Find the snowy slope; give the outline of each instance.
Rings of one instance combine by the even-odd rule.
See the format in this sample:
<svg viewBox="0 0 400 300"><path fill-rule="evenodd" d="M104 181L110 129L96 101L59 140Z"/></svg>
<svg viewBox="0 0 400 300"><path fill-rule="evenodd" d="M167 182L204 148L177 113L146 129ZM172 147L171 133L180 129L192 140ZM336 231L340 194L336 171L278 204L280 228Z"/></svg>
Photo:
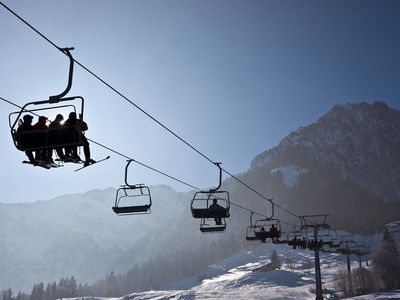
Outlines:
<svg viewBox="0 0 400 300"><path fill-rule="evenodd" d="M375 293L361 296L350 298L347 299L364 300L370 300L374 299L383 300L390 300L388 299L396 300L400 299L400 290L394 290L396 291L383 292L379 293Z"/></svg>
<svg viewBox="0 0 400 300"><path fill-rule="evenodd" d="M161 290L136 293L123 297L123 299L316 299L314 295L309 291L314 284L313 252L306 250L302 251L294 250L285 245L267 245L261 244L241 251L216 264L209 266L206 272L194 277L186 278L182 280L164 285ZM334 254L322 254L321 260L324 285L332 281L332 274L340 267L345 266L344 257ZM256 270L270 262L269 258L272 252L272 248L276 250L283 265L283 269L266 272ZM290 272L284 262L287 256L296 261L295 271ZM353 267L357 267L357 262L353 260Z"/></svg>
<svg viewBox="0 0 400 300"><path fill-rule="evenodd" d="M133 293L120 298L86 298L93 300L113 300L158 299L280 299L315 299L315 295L310 291L315 287L314 276L314 252L307 250L294 250L286 245L261 244L255 242L250 244L247 248L240 251L215 264L211 265L203 272L191 277L186 278L163 285L160 289L137 293ZM333 275L338 269L346 266L346 256L335 254L320 253L323 287L332 290ZM398 299L399 291L368 295L348 299ZM281 270L265 271L265 267L270 261L270 257L273 250L277 252L282 265ZM353 236L354 240L358 242L365 242L370 241L375 247L383 235L369 236ZM353 255L351 262L352 269L358 268L358 263ZM288 257L294 262L290 271L286 262ZM339 234L346 234L344 231Z"/></svg>

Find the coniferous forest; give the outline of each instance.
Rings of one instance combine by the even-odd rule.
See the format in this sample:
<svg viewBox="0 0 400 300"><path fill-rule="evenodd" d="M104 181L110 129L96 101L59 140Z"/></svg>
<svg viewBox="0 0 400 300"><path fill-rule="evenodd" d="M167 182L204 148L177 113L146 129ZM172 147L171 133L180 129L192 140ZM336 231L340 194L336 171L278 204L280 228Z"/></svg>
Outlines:
<svg viewBox="0 0 400 300"><path fill-rule="evenodd" d="M228 238L214 241L202 247L192 248L186 248L183 246L181 250L171 252L165 255L159 255L141 264L137 264L127 272L123 274L115 274L113 270L102 279L92 284L82 283L77 282L74 275L47 283L41 282L34 284L30 293L15 292L10 288L2 292L2 300L53 300L62 298L83 297L119 297L131 293L160 288L159 287L163 284L185 277L194 276L209 265L218 261L244 247L243 239L239 239L232 234Z"/></svg>

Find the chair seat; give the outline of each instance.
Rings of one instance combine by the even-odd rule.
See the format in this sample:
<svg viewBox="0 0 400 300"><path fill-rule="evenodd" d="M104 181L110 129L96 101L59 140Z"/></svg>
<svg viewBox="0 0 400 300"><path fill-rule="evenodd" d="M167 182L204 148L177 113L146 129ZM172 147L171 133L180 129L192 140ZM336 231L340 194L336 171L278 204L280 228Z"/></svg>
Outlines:
<svg viewBox="0 0 400 300"><path fill-rule="evenodd" d="M205 218L203 219L212 218L227 218L230 216L228 211L224 209L225 210L220 210L214 211L216 210L210 210L206 208L204 209L197 209L193 208L191 209L192 213L192 216L195 218Z"/></svg>
<svg viewBox="0 0 400 300"><path fill-rule="evenodd" d="M113 211L117 214L130 214L137 213L146 212L150 209L150 205L142 205L140 206L134 206L116 207L112 207Z"/></svg>
<svg viewBox="0 0 400 300"><path fill-rule="evenodd" d="M204 233L211 232L218 232L225 231L226 227L227 226L210 226L208 227L200 227L200 231Z"/></svg>

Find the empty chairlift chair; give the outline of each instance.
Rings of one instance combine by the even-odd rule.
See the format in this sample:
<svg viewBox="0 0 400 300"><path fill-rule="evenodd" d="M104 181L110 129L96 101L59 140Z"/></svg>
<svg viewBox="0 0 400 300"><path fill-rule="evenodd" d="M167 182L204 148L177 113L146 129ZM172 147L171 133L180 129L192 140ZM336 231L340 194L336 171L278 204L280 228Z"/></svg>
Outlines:
<svg viewBox="0 0 400 300"><path fill-rule="evenodd" d="M350 249L351 245L355 244L355 242L353 239L353 235L351 234L349 235L342 235L337 238L339 238L340 246L335 249L337 253L344 254L351 254L351 253Z"/></svg>
<svg viewBox="0 0 400 300"><path fill-rule="evenodd" d="M115 204L111 209L118 215L126 215L147 214L151 212L151 207L152 203L150 189L146 185L140 184L130 185L127 181L128 172L128 168L132 160L128 160L125 169L125 185L122 185L117 191L115 200Z"/></svg>
<svg viewBox="0 0 400 300"><path fill-rule="evenodd" d="M341 244L339 237L338 239L338 234L336 230L333 229L333 232L336 234L330 239L331 243L327 246L330 248L334 248L335 249L340 248Z"/></svg>
<svg viewBox="0 0 400 300"><path fill-rule="evenodd" d="M253 222L253 218L254 212L252 212L250 216L250 224L246 229L246 240L249 241L258 241L259 239L260 238L256 237L255 232L256 228Z"/></svg>
<svg viewBox="0 0 400 300"><path fill-rule="evenodd" d="M191 202L191 212L193 217L196 218L201 219L200 226L200 231L204 233L209 232L220 232L226 230L226 218L230 217L229 211L230 207L229 193L226 191L220 191L219 189L221 185L222 175L222 170L219 162L214 164L220 169L219 183L217 187L213 189L206 191L199 191L195 193L193 198Z"/></svg>
<svg viewBox="0 0 400 300"><path fill-rule="evenodd" d="M256 227L253 225L251 225L246 228L246 240L249 241L258 241L259 239L260 238L256 237L255 232Z"/></svg>
<svg viewBox="0 0 400 300"><path fill-rule="evenodd" d="M331 251L330 248L335 248L335 245L336 247L338 241L337 238L337 232L336 230L332 228L329 228L324 231L320 232L318 232L318 236L319 238L322 242L322 250L327 251L325 252Z"/></svg>

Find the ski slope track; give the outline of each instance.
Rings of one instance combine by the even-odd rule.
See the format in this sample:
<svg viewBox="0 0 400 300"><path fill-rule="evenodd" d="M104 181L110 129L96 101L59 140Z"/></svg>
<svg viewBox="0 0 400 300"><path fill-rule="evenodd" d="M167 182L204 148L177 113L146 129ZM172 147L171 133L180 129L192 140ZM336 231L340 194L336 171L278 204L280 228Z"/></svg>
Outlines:
<svg viewBox="0 0 400 300"><path fill-rule="evenodd" d="M157 290L134 293L118 298L82 297L68 299L81 300L111 300L182 299L249 299L316 299L312 291L315 287L314 258L314 252L307 250L295 250L285 245L261 244L255 243L215 264L209 266L204 272L172 282L163 285ZM320 253L323 289L334 290L333 280L334 275L339 269L346 268L346 256L333 253ZM400 299L400 290L370 294L346 299ZM282 264L281 269L268 270L271 255L274 249L277 253ZM361 242L366 239L371 241L371 246L376 249L381 239L381 235L367 237L363 236L354 236L355 241ZM351 270L358 268L358 262L353 255L351 259ZM292 261L291 270L286 262L288 258ZM362 265L365 266L365 260Z"/></svg>
<svg viewBox="0 0 400 300"><path fill-rule="evenodd" d="M310 251L304 251L294 250L285 245L262 244L240 251L217 264L211 265L204 273L164 285L157 291L149 291L131 294L121 298L125 300L144 299L315 299L315 295L309 290L315 286L314 275L314 253ZM323 283L329 287L334 274L337 269L345 266L345 257L337 254L321 254L321 268L323 276ZM262 268L270 262L269 258L274 248L278 254L283 267L279 270L265 271ZM290 272L285 262L287 256L296 262L294 270ZM356 268L358 263L353 260L352 267Z"/></svg>

